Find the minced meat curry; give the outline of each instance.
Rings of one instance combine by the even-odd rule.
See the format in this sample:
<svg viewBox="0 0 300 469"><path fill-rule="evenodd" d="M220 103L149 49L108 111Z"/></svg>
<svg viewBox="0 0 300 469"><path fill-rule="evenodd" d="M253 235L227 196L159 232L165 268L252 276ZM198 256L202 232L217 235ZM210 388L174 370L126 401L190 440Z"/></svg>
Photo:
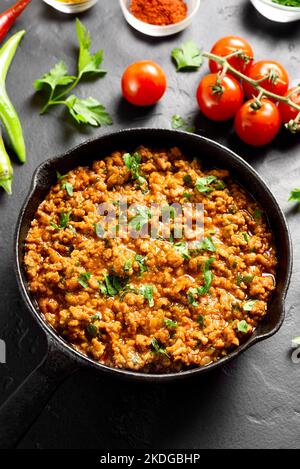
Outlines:
<svg viewBox="0 0 300 469"><path fill-rule="evenodd" d="M202 170L199 161L186 158L178 148L158 151L141 147L133 154L117 151L88 167L79 167L64 175L58 175L58 180L38 209L28 234L24 261L31 292L37 300L41 312L54 329L80 352L108 366L146 372L165 373L204 366L226 355L249 337L267 312L268 302L275 287L276 254L270 230L260 207L230 176L226 170ZM117 213L119 201L125 197L129 204L140 204L139 212L128 216L129 224L138 230L149 223L149 208L154 201L169 206L175 203L183 204L187 202L204 204L204 236L197 248L189 249L188 240L158 237L107 237L103 232L99 207L104 202L113 204ZM176 215L170 211L170 222L174 224Z"/></svg>

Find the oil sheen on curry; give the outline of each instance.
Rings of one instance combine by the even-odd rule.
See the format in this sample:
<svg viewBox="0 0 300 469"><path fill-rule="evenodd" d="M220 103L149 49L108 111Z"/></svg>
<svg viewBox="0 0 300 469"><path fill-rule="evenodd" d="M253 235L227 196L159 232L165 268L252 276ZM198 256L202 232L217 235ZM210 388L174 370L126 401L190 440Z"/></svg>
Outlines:
<svg viewBox="0 0 300 469"><path fill-rule="evenodd" d="M58 174L57 182L38 208L27 237L24 261L30 288L47 322L67 341L79 351L97 361L108 366L144 372L165 373L205 366L225 356L249 338L258 324L268 313L268 303L275 287L276 254L270 230L261 208L230 176L229 171L216 169L203 171L198 160L189 160L178 148L156 151L141 146L133 155L119 150L87 167L79 167L65 175ZM105 203L113 204L118 213L120 200L125 198L131 204L139 204L140 209L133 215L128 212L129 225L138 229L150 223L149 206L154 203L165 204L168 208L172 204L199 203L204 205L204 234L202 240L192 250L184 232L181 239L172 238L172 225L178 216L170 211L170 238L145 236L133 238L129 236L110 237L103 233L103 216L99 212L99 205Z"/></svg>

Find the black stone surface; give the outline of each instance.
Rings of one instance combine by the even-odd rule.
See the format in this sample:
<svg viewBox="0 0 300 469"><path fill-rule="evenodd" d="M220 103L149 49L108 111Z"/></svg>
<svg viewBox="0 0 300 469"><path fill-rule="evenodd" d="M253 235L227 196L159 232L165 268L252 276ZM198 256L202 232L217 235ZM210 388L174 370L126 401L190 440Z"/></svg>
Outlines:
<svg viewBox="0 0 300 469"><path fill-rule="evenodd" d="M164 39L151 39L137 33L125 23L117 0L102 0L90 11L80 16L92 33L94 47L104 47L104 65L108 72L107 78L80 86L80 96L94 96L104 103L114 118L114 125L110 128L78 130L66 117L61 109L52 110L48 115L39 116L40 100L33 93L32 82L62 58L74 72L76 61L76 41L74 17L58 13L39 0L34 1L15 26L14 32L24 27L27 31L8 76L8 90L21 116L28 150L28 163L22 167L15 164L14 194L12 198L0 193L0 282L1 288L0 315L0 337L7 343L7 365L0 364L0 404L4 402L33 369L40 363L46 350L46 340L22 303L13 271L13 234L17 216L30 184L33 171L40 162L73 146L94 135L116 129L141 126L170 127L171 116L176 113L194 120L200 133L224 143L249 161L269 184L287 216L293 237L295 260L292 282L286 304L286 320L280 332L270 339L255 346L229 365L200 379L166 385L144 384L116 380L92 371L81 371L66 380L57 390L42 413L19 443L20 448L294 448L300 448L300 365L292 364L290 344L293 336L300 335L300 295L299 291L300 269L300 214L287 199L291 189L300 185L299 136L292 137L283 131L273 144L263 149L254 150L241 144L233 134L231 124L214 124L205 120L198 112L194 96L199 77L207 71L206 64L200 72L177 75L170 59L170 50L190 37L207 50L219 37L233 33L246 37L252 44L258 58L271 58L279 60L289 70L292 82L300 82L300 23L284 25L267 21L256 12L248 0L203 0L198 14L191 27L179 35ZM120 98L120 78L126 65L133 61L152 58L163 66L168 76L168 90L163 100L153 109L133 109ZM14 2L3 0L0 8L9 6ZM0 433L5 431L0 422Z"/></svg>

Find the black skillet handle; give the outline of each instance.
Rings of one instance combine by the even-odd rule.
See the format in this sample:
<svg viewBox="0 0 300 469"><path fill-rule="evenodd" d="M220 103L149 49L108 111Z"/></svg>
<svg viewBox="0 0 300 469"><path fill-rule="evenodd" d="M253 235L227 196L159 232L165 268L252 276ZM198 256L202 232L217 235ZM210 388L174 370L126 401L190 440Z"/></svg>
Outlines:
<svg viewBox="0 0 300 469"><path fill-rule="evenodd" d="M0 408L0 449L10 449L15 448L18 443L41 412L60 383L69 375L80 368L80 364L58 348L50 339L49 344L48 353L43 361L29 376L25 381Z"/></svg>

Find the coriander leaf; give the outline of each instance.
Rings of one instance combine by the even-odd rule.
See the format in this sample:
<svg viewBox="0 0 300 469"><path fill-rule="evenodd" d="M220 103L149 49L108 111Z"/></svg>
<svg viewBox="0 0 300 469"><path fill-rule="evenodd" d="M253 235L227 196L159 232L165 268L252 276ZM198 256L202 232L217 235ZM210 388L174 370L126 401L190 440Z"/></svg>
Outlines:
<svg viewBox="0 0 300 469"><path fill-rule="evenodd" d="M254 275L251 275L243 276L239 273L238 272L237 279L237 285L240 286L242 282L243 283L248 284L252 282L254 278Z"/></svg>
<svg viewBox="0 0 300 469"><path fill-rule="evenodd" d="M143 295L146 300L147 300L150 307L152 307L154 306L153 293L153 285L149 285L145 284L140 287L138 291L139 293L139 294Z"/></svg>
<svg viewBox="0 0 300 469"><path fill-rule="evenodd" d="M101 294L106 295L108 294L107 289L104 283L100 281L98 281L99 290Z"/></svg>
<svg viewBox="0 0 300 469"><path fill-rule="evenodd" d="M56 176L58 181L61 180L63 180L66 176L67 178L67 174L63 175L61 175L59 171L56 171Z"/></svg>
<svg viewBox="0 0 300 469"><path fill-rule="evenodd" d="M300 0L271 0L274 2L272 3L280 4L286 6L296 7L300 7Z"/></svg>
<svg viewBox="0 0 300 469"><path fill-rule="evenodd" d="M168 220L173 219L174 221L176 214L176 212L175 208L171 205L164 205L162 208L162 215L168 219Z"/></svg>
<svg viewBox="0 0 300 469"><path fill-rule="evenodd" d="M190 256L189 252L188 245L186 242L182 241L174 244L174 248L177 252L181 254L184 259L189 260L191 256Z"/></svg>
<svg viewBox="0 0 300 469"><path fill-rule="evenodd" d="M50 226L52 226L54 229L59 230L61 229L58 225L51 221L49 222Z"/></svg>
<svg viewBox="0 0 300 469"><path fill-rule="evenodd" d="M131 260L127 260L126 262L125 260L124 266L123 268L124 272L128 272L131 269L133 261Z"/></svg>
<svg viewBox="0 0 300 469"><path fill-rule="evenodd" d="M160 346L158 340L155 338L154 337L151 341L151 345L153 349L155 352L163 355L167 357L168 358L170 358L168 354L165 350L165 349Z"/></svg>
<svg viewBox="0 0 300 469"><path fill-rule="evenodd" d="M101 69L100 65L102 64L103 56L103 50L99 50L99 51L92 55L90 52L90 48L91 44L90 34L83 24L82 24L78 18L76 20L76 27L79 46L78 69L78 73L79 79L85 74L103 77L106 73L106 70Z"/></svg>
<svg viewBox="0 0 300 469"><path fill-rule="evenodd" d="M64 229L66 228L69 222L71 214L71 211L67 212L62 211L60 215L60 221L59 223L61 228Z"/></svg>
<svg viewBox="0 0 300 469"><path fill-rule="evenodd" d="M112 120L111 116L107 113L104 106L95 99L91 97L86 99L78 99L75 95L71 95L65 100L60 103L66 105L71 115L77 123L82 124L88 124L97 127L103 125L112 125Z"/></svg>
<svg viewBox="0 0 300 469"><path fill-rule="evenodd" d="M253 214L255 220L260 220L262 218L263 214L263 212L261 210L257 209L256 209ZM299 190L299 198L300 196L300 188Z"/></svg>
<svg viewBox="0 0 300 469"><path fill-rule="evenodd" d="M201 328L203 329L204 325L204 317L203 315L199 315L197 318L197 321Z"/></svg>
<svg viewBox="0 0 300 469"><path fill-rule="evenodd" d="M203 64L203 59L201 51L195 43L195 42L190 40L182 44L180 48L173 48L171 55L176 64L177 72L183 70L196 70Z"/></svg>
<svg viewBox="0 0 300 469"><path fill-rule="evenodd" d="M212 175L210 176L199 178L196 179L195 188L200 192L204 194L209 194L213 191L213 187L211 187L211 184L215 182L218 179L214 176Z"/></svg>
<svg viewBox="0 0 300 469"><path fill-rule="evenodd" d="M145 178L141 176L140 171L141 155L137 152L136 152L132 155L128 153L127 153L123 155L123 160L125 164L126 167L131 171L132 177L135 180L141 185L145 183L146 179Z"/></svg>
<svg viewBox="0 0 300 469"><path fill-rule="evenodd" d="M98 238L103 239L105 232L105 231L102 226L101 223L95 223L94 225L94 229L95 233Z"/></svg>
<svg viewBox="0 0 300 469"><path fill-rule="evenodd" d="M246 311L251 311L256 303L258 301L256 300L249 300L245 302L243 306L243 310Z"/></svg>
<svg viewBox="0 0 300 469"><path fill-rule="evenodd" d="M130 220L128 224L128 226L132 229L137 232L141 231L141 230L145 224L147 224L151 216L151 212L149 208L144 206L137 206L136 208L135 206L136 213Z"/></svg>
<svg viewBox="0 0 300 469"><path fill-rule="evenodd" d="M198 294L198 289L196 288L190 288L187 293L188 303L192 305L190 306L197 307L198 305L198 304L194 296Z"/></svg>
<svg viewBox="0 0 300 469"><path fill-rule="evenodd" d="M66 66L64 62L60 61L51 69L49 73L45 74L39 79L34 82L34 87L36 91L43 89L44 85L48 85L54 91L57 86L64 86L69 84L74 81L76 77L68 75Z"/></svg>
<svg viewBox="0 0 300 469"><path fill-rule="evenodd" d="M294 201L300 203L300 188L295 188L297 189L292 190L289 198L289 201Z"/></svg>
<svg viewBox="0 0 300 469"><path fill-rule="evenodd" d="M84 288L88 288L88 281L91 277L91 273L89 272L82 272L77 280L80 285Z"/></svg>
<svg viewBox="0 0 300 469"><path fill-rule="evenodd" d="M199 288L198 286L198 292L200 296L201 296L207 293L209 290L211 286L213 279L213 275L210 269L211 264L216 260L213 258L209 258L205 263L203 271L204 277L204 285L201 287Z"/></svg>
<svg viewBox="0 0 300 469"><path fill-rule="evenodd" d="M196 249L196 251L200 251L204 250L212 252L216 252L216 247L212 239L212 237L204 237L202 241L202 242L197 243L195 247Z"/></svg>
<svg viewBox="0 0 300 469"><path fill-rule="evenodd" d="M164 321L165 325L170 329L174 329L178 326L177 322L167 318L165 318Z"/></svg>
<svg viewBox="0 0 300 469"><path fill-rule="evenodd" d="M192 124L191 126L188 121L184 119L179 115L174 115L172 116L171 125L172 129L182 129L188 132L192 132L191 133L195 132L195 128Z"/></svg>
<svg viewBox="0 0 300 469"><path fill-rule="evenodd" d="M237 327L238 331L243 333L247 333L249 329L249 325L248 324L245 320L242 320L238 322Z"/></svg>
<svg viewBox="0 0 300 469"><path fill-rule="evenodd" d="M86 332L88 336L90 339L95 338L98 336L98 329L94 324L90 323L86 325Z"/></svg>
<svg viewBox="0 0 300 469"><path fill-rule="evenodd" d="M66 190L67 194L71 197L73 196L73 185L71 183L67 182L65 183L63 183L61 187Z"/></svg>
<svg viewBox="0 0 300 469"><path fill-rule="evenodd" d="M135 261L138 263L141 274L147 271L148 270L148 266L145 264L146 256L143 257L142 255L138 254L135 257Z"/></svg>
<svg viewBox="0 0 300 469"><path fill-rule="evenodd" d="M250 236L247 234L249 233L243 232L242 235L246 242L248 243L250 239Z"/></svg>

